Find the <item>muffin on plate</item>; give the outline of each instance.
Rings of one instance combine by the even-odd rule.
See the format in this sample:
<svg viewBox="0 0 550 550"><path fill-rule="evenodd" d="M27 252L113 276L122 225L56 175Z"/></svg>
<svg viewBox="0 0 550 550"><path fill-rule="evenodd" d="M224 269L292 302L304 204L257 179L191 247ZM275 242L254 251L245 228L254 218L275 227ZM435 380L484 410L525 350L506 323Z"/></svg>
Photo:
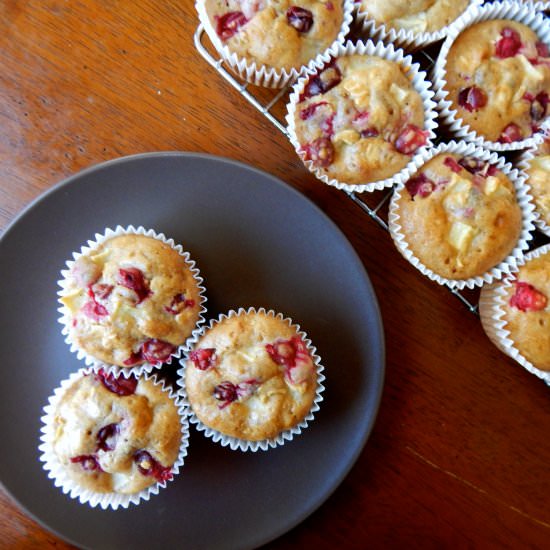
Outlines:
<svg viewBox="0 0 550 550"><path fill-rule="evenodd" d="M295 85L289 101L287 120L291 141L307 168L326 183L348 190L360 191L392 185L399 173L405 170L418 150L429 143L433 135L435 113L431 113L431 93L416 65L411 65L411 57L404 57L402 50L396 50L391 46L368 42L355 44L349 43L328 63L320 69L300 79Z"/></svg>
<svg viewBox="0 0 550 550"><path fill-rule="evenodd" d="M518 149L526 146L548 116L548 103L550 91L550 70L547 27L541 14L532 14L527 7L509 3L495 3L478 10L481 15L462 28L453 29L459 34L455 37L449 36L442 48L434 70L436 87L443 89L453 115L468 132L485 141L486 146L495 150ZM469 133L462 136L473 140ZM490 18L481 21L481 16Z"/></svg>
<svg viewBox="0 0 550 550"><path fill-rule="evenodd" d="M550 383L550 244L536 249L525 255L517 270L502 280L482 288L480 299L480 313L482 324L488 336L500 349L534 374Z"/></svg>
<svg viewBox="0 0 550 550"><path fill-rule="evenodd" d="M148 370L170 360L203 320L204 302L202 282L194 263L179 245L159 234L131 227L126 229L107 230L103 236L96 236L96 241L81 250L62 272L60 296L63 330L72 349L85 358L89 366L128 368L137 367Z"/></svg>
<svg viewBox="0 0 550 550"><path fill-rule="evenodd" d="M200 20L216 49L245 79L254 83L271 87L281 87L298 74L336 41L342 41L349 30L353 5L350 0L300 0L295 2L288 0L199 0L196 5Z"/></svg>
<svg viewBox="0 0 550 550"><path fill-rule="evenodd" d="M249 450L265 449L278 445L300 433L317 410L323 388L320 361L305 334L295 325L281 315L262 309L256 309L231 311L211 323L196 339L182 364L180 382L191 410L190 421L215 440L234 449Z"/></svg>
<svg viewBox="0 0 550 550"><path fill-rule="evenodd" d="M116 377L101 371L97 372L80 370L62 383L51 398L43 416L42 460L46 469L65 493L71 491L71 496L94 505L117 507L135 503L164 487L182 465L187 446L188 426L183 407L172 393L153 377Z"/></svg>
<svg viewBox="0 0 550 550"><path fill-rule="evenodd" d="M525 206L520 205L515 187L517 171L512 171L485 151L472 149L465 153L465 147L452 142L440 146L432 151L423 165L406 183L395 190L390 207L390 232L398 249L422 271L432 279L455 286L478 285L487 280L494 268L508 269L507 262L514 260L527 245L523 237L529 234L532 207L522 188L522 202ZM492 276L499 274L493 270Z"/></svg>

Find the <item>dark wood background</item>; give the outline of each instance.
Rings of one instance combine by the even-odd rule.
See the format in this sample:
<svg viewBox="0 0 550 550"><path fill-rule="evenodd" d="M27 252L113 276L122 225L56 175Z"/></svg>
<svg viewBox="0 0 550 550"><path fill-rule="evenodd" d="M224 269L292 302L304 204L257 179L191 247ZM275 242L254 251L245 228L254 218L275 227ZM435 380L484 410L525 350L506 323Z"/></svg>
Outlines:
<svg viewBox="0 0 550 550"><path fill-rule="evenodd" d="M304 169L286 137L234 90L201 58L192 41L198 22L192 1L112 0L2 0L0 6L0 229L4 229L27 204L65 177L104 160L140 152L175 150L212 153L249 163L283 179L316 203L345 233L367 268L380 304L387 345L386 381L378 418L372 434L353 469L333 495L314 514L268 547L346 548L383 547L431 548L550 548L550 406L548 386L498 351L487 339L477 318L448 291L423 277L400 256L387 233L374 223L346 194L319 182ZM0 548L66 548L70 547L25 515L5 492L0 491Z"/></svg>

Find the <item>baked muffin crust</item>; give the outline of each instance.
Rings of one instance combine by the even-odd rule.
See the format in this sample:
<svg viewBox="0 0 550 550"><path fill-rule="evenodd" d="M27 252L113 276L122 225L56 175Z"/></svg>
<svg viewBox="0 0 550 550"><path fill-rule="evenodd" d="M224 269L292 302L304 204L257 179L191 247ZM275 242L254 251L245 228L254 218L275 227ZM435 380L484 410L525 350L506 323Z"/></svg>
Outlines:
<svg viewBox="0 0 550 550"><path fill-rule="evenodd" d="M550 91L550 64L548 48L529 27L516 21L496 19L476 23L462 31L451 46L446 61L446 88L451 102L459 117L476 133L491 142L510 143L529 138L539 127L548 114L547 107Z"/></svg>
<svg viewBox="0 0 550 550"><path fill-rule="evenodd" d="M223 45L228 47L231 52L262 65L278 69L298 69L320 54L336 40L343 23L343 3L338 0L301 0L297 3L289 0L204 0L204 7L212 27Z"/></svg>
<svg viewBox="0 0 550 550"><path fill-rule="evenodd" d="M397 173L407 165L415 151L427 142L427 134L424 130L424 109L422 99L407 76L406 70L401 64L375 56L354 54L339 57L317 74L309 78L298 101L294 115L294 129L299 147L298 152L304 161L312 161L314 168L339 182L355 185L383 180Z"/></svg>
<svg viewBox="0 0 550 550"><path fill-rule="evenodd" d="M527 175L527 182L531 188L531 192L536 207L536 211L539 215L541 220L548 226L550 226L550 136L547 136L538 146L534 152L534 157L528 162L529 166L526 171Z"/></svg>
<svg viewBox="0 0 550 550"><path fill-rule="evenodd" d="M157 365L166 360L190 336L200 317L201 304L200 287L184 257L170 246L158 239L140 234L129 234L109 238L92 250L75 261L64 282L65 286L60 299L70 313L71 321L67 328L71 338L76 345L95 358L108 364L129 367L147 362Z"/></svg>
<svg viewBox="0 0 550 550"><path fill-rule="evenodd" d="M391 28L409 30L415 33L434 32L439 30L453 22L468 6L469 0L413 0L406 2L399 0L361 0L360 11L365 12L377 23Z"/></svg>
<svg viewBox="0 0 550 550"><path fill-rule="evenodd" d="M274 437L284 430L290 429L300 423L312 408L317 388L317 377L316 368L305 343L297 333L295 329L278 317L260 311L242 313L225 318L208 329L193 348L186 363L185 384L189 402L194 413L203 424L228 436L251 441L257 441Z"/></svg>
<svg viewBox="0 0 550 550"><path fill-rule="evenodd" d="M505 174L492 165L471 157L463 157L455 153L445 152L433 157L407 182L395 204L402 232L411 251L427 268L442 277L456 280L480 276L504 260L517 244L522 229L522 212L517 200L513 184Z"/></svg>
<svg viewBox="0 0 550 550"><path fill-rule="evenodd" d="M510 333L510 337L519 352L538 369L550 372L550 309L549 305L550 289L550 254L548 252L526 262L519 270L512 284L506 291L503 308L504 312L505 327Z"/></svg>
<svg viewBox="0 0 550 550"><path fill-rule="evenodd" d="M137 492L159 481L166 481L172 477L171 469L178 456L182 436L178 408L170 396L151 380L130 378L118 378L100 372L96 374L84 374L73 382L60 398L53 416L53 451L73 482L77 485L95 492L129 494Z"/></svg>

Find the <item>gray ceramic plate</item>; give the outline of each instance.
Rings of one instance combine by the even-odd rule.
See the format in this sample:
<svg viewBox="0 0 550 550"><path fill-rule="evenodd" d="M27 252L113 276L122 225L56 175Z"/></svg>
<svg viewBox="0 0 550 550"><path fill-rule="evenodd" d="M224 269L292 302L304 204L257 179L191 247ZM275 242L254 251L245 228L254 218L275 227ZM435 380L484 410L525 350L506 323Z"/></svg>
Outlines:
<svg viewBox="0 0 550 550"><path fill-rule="evenodd" d="M340 230L310 201L278 179L256 169L227 159L191 153L154 153L122 158L84 170L53 188L23 212L0 238L1 283L0 288L0 365L3 373L0 388L0 479L4 487L30 515L68 541L83 547L120 548L183 547L191 549L252 548L267 542L291 529L323 503L344 478L363 448L375 420L383 384L384 364L383 332L376 298L362 263ZM206 281L209 317L236 307L263 306L291 316L310 336L326 368L326 389L320 411L302 436L280 448L248 455L219 446L192 430L188 457L178 477L149 501L122 511L94 509L62 494L47 477L37 458L41 412L55 386L81 365L64 342L57 319L57 279L64 262L93 235L115 225L141 225L166 234L189 250ZM174 374L177 365L170 365L164 374Z"/></svg>

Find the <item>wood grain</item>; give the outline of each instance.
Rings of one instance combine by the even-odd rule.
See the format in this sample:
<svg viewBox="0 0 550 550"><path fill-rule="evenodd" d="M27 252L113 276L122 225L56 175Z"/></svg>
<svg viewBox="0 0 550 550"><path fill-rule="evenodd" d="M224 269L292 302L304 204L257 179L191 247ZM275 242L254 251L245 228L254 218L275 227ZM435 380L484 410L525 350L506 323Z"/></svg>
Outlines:
<svg viewBox="0 0 550 550"><path fill-rule="evenodd" d="M210 153L246 162L282 178L315 202L345 233L366 267L379 300L385 331L387 350L386 381L378 419L370 439L351 472L327 502L295 529L269 544L268 548L312 547L373 548L547 548L550 542L550 404L547 387L491 345L477 318L446 290L425 279L397 253L388 234L370 219L345 194L318 181L305 170L285 136L252 107L203 60L192 43L198 21L191 0L155 2L151 0L122 1L4 0L0 4L0 230L4 230L34 199L61 180L83 168L120 156L149 151L181 150ZM0 490L0 548L71 548L28 516Z"/></svg>

